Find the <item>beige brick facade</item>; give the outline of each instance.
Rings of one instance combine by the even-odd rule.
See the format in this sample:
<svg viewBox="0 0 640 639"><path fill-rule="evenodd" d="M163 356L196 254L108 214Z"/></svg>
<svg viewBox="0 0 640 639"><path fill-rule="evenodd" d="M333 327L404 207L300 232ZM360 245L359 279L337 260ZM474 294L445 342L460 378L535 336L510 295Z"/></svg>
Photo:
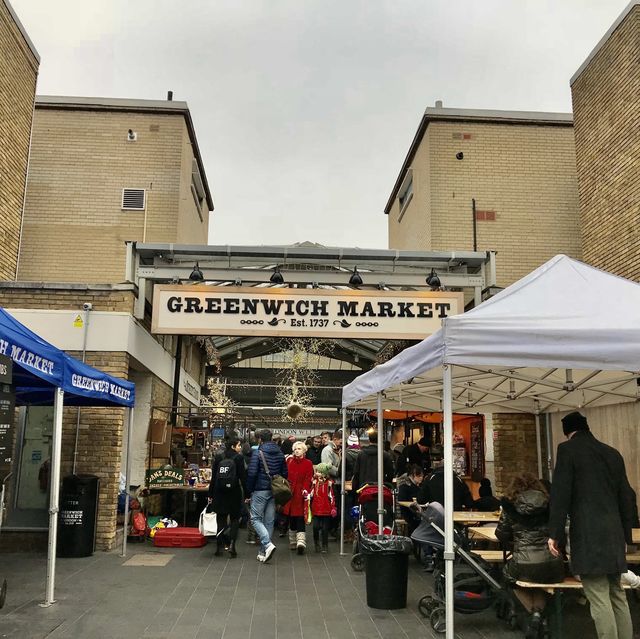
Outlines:
<svg viewBox="0 0 640 639"><path fill-rule="evenodd" d="M30 136L39 59L34 49L9 6L4 0L0 0L0 276L0 280L12 280L16 278L22 214L28 162Z"/></svg>
<svg viewBox="0 0 640 639"><path fill-rule="evenodd" d="M580 258L581 252L574 142L570 116L551 114L536 114L471 111L437 108L428 110L387 206L390 248L412 250L473 250L472 198L476 199L477 219L477 246L479 250L497 251L497 285L507 286L558 253ZM408 171L412 173L412 196L402 213L399 196ZM458 153L463 153L463 159L455 159Z"/></svg>
<svg viewBox="0 0 640 639"><path fill-rule="evenodd" d="M574 112L583 255L585 262L640 282L640 63L640 4L635 3L628 9L575 76L571 86Z"/></svg>
<svg viewBox="0 0 640 639"><path fill-rule="evenodd" d="M33 128L32 151L27 187L19 279L25 281L77 281L93 283L122 282L125 277L125 241L135 241L207 244L210 194L200 191L198 211L192 189L194 167L205 185L207 180L198 166L197 149L185 103L37 97ZM146 189L146 207L144 211L122 210L122 192L124 188ZM128 141L128 130L135 132L136 141Z"/></svg>

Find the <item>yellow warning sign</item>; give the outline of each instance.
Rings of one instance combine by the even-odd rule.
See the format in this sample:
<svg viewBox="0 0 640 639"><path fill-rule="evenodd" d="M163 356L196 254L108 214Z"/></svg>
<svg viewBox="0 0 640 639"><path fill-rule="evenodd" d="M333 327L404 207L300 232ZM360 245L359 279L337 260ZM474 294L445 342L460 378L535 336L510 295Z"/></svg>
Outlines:
<svg viewBox="0 0 640 639"><path fill-rule="evenodd" d="M72 325L77 328L82 328L84 324L81 315L77 314Z"/></svg>

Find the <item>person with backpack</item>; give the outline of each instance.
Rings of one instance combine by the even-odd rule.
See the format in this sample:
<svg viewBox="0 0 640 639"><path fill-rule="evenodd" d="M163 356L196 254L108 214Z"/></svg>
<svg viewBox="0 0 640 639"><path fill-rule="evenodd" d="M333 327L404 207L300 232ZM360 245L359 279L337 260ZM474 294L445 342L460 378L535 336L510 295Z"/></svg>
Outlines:
<svg viewBox="0 0 640 639"><path fill-rule="evenodd" d="M247 474L247 491L250 498L251 521L260 540L261 549L257 557L259 562L268 562L277 548L271 541L275 519L275 501L271 487L272 478L278 475L286 479L288 475L288 471L284 456L279 447L272 439L272 431L265 429L259 432L260 446L252 455Z"/></svg>
<svg viewBox="0 0 640 639"><path fill-rule="evenodd" d="M246 487L246 473L244 459L241 453L242 447L241 441L237 438L230 438L225 443L225 450L222 456L215 459L209 489L209 503L213 505L213 511L217 514L218 528L215 556L221 556L223 547L227 547L232 558L237 557L236 544Z"/></svg>

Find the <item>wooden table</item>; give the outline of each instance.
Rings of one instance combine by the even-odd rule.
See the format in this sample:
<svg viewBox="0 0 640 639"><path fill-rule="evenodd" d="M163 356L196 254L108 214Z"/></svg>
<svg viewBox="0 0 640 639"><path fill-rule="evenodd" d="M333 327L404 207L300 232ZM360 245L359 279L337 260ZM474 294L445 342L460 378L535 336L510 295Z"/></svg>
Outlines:
<svg viewBox="0 0 640 639"><path fill-rule="evenodd" d="M453 519L454 523L482 523L486 522L497 523L500 517L500 513L493 512L455 511L453 514Z"/></svg>
<svg viewBox="0 0 640 639"><path fill-rule="evenodd" d="M636 528L632 529L632 540L634 544L640 544L640 528Z"/></svg>
<svg viewBox="0 0 640 639"><path fill-rule="evenodd" d="M497 526L470 526L468 530L469 535L474 537L479 538L497 543L500 542L496 536L496 532Z"/></svg>

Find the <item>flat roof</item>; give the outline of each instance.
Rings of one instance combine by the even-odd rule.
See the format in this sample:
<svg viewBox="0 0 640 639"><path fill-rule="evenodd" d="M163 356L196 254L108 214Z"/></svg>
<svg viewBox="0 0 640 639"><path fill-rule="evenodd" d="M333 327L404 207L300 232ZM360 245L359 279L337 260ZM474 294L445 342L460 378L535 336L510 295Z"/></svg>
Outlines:
<svg viewBox="0 0 640 639"><path fill-rule="evenodd" d="M196 137L195 130L188 105L186 101L133 99L125 98L87 97L69 96L54 96L36 95L34 107L44 109L87 110L94 111L99 110L121 112L154 113L176 115L182 115L185 119L195 156L203 181L208 206L210 211L214 211L214 204Z"/></svg>
<svg viewBox="0 0 640 639"><path fill-rule="evenodd" d="M401 186L406 172L420 144L430 122L454 122L531 125L544 126L573 126L573 115L569 113L559 113L547 112L471 109L467 109L436 107L427 107L425 111L385 207L384 212L388 214Z"/></svg>
<svg viewBox="0 0 640 639"><path fill-rule="evenodd" d="M26 30L19 19L15 11L12 6L8 0L2 0L4 3L14 22L18 28L26 43L39 64L40 62L40 57L37 51Z"/></svg>
<svg viewBox="0 0 640 639"><path fill-rule="evenodd" d="M614 32L636 6L640 6L640 0L632 0L610 27L575 73L570 80L570 85L574 85L573 84L599 52Z"/></svg>

